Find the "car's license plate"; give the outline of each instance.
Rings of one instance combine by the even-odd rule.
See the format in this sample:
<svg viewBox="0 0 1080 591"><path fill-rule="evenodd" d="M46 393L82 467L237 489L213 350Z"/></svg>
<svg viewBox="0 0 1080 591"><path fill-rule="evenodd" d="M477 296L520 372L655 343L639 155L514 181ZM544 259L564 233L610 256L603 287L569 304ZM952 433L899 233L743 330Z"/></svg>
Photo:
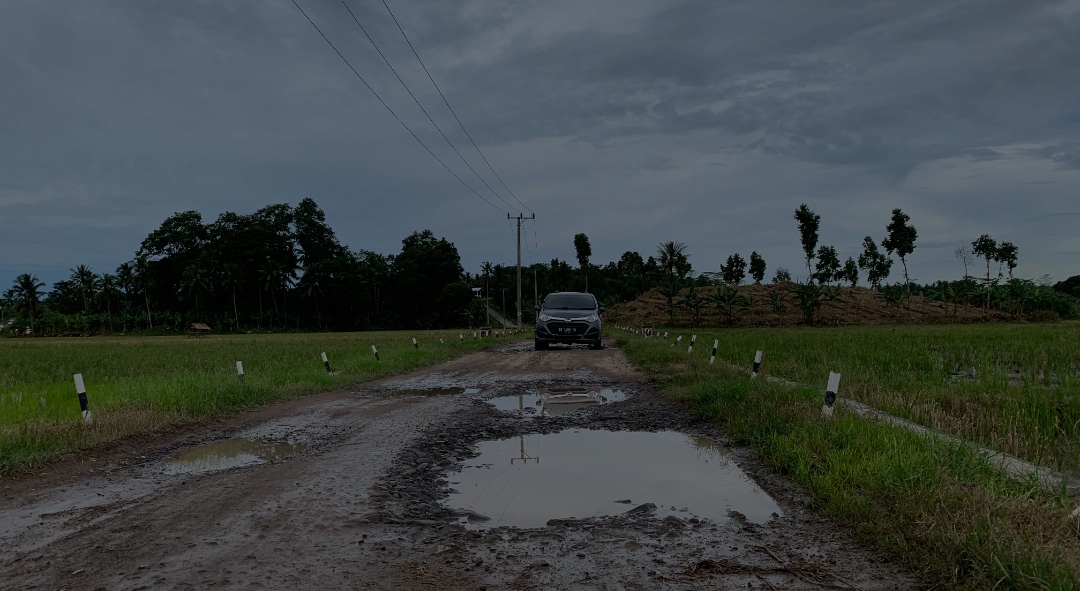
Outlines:
<svg viewBox="0 0 1080 591"><path fill-rule="evenodd" d="M557 327L557 332L561 334L576 334L578 331L577 327L571 327Z"/></svg>

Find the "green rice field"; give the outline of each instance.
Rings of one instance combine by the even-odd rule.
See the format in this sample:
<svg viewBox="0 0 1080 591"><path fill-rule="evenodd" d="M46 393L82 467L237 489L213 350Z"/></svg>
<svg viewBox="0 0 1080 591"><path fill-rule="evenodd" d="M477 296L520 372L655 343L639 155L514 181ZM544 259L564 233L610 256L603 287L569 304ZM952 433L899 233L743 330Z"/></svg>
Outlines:
<svg viewBox="0 0 1080 591"><path fill-rule="evenodd" d="M40 465L51 458L80 449L104 445L138 433L151 432L269 402L340 387L408 371L490 346L494 340L472 338L472 332L452 331L389 332L246 335L201 337L125 337L0 339L0 477ZM75 373L83 374L93 420L92 425L83 425L73 379ZM335 375L328 375L321 360L325 351ZM237 375L236 361L242 361L245 372L243 383ZM382 361L376 361L370 347L377 347ZM418 339L419 348L413 348L413 337Z"/></svg>

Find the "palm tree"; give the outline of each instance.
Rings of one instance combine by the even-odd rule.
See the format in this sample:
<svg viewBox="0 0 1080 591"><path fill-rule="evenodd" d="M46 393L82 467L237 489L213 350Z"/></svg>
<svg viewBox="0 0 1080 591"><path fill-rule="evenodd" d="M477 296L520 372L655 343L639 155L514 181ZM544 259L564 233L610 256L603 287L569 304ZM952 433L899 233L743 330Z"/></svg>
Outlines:
<svg viewBox="0 0 1080 591"><path fill-rule="evenodd" d="M275 288L280 284L284 277L284 266L276 263L272 259L267 259L261 267L259 273L259 279L264 289L270 291L275 310L275 315L280 314L276 302Z"/></svg>
<svg viewBox="0 0 1080 591"><path fill-rule="evenodd" d="M110 332L113 330L111 311L111 304L118 292L117 288L118 280L116 276L106 273L102 275L100 282L100 290L94 299L104 302L106 306L108 322L109 322Z"/></svg>
<svg viewBox="0 0 1080 591"><path fill-rule="evenodd" d="M70 269L72 274L70 280L74 283L81 293L84 306L84 312L89 312L88 306L89 300L94 294L94 290L99 286L100 282L98 277L89 266L81 264L74 269Z"/></svg>
<svg viewBox="0 0 1080 591"><path fill-rule="evenodd" d="M197 316L200 312L199 299L199 294L205 291L209 287L209 283L203 271L197 263L190 263L183 272L182 283L183 288L194 301L195 306L194 310Z"/></svg>
<svg viewBox="0 0 1080 591"><path fill-rule="evenodd" d="M136 258L134 266L134 281L139 284L144 294L144 300L146 308L149 329L153 329L152 319L148 296L149 288L155 283L150 268L149 263L145 256L140 256Z"/></svg>
<svg viewBox="0 0 1080 591"><path fill-rule="evenodd" d="M11 301L17 313L25 314L30 320L31 333L34 331L34 319L37 311L40 307L40 302L42 294L40 290L45 286L36 276L24 273L17 277L12 287L5 294L5 298Z"/></svg>
<svg viewBox="0 0 1080 591"><path fill-rule="evenodd" d="M236 290L241 284L241 267L236 263L226 263L222 271L222 285L227 288L231 288L231 294L234 311L234 317L236 324L236 328L239 329L239 320L236 299Z"/></svg>
<svg viewBox="0 0 1080 591"><path fill-rule="evenodd" d="M686 253L687 246L683 242L673 241L659 243L657 250L660 266L664 269L668 279L668 284L664 294L667 299L670 318L673 322L673 299L677 292L677 272L681 266L685 264L688 257Z"/></svg>

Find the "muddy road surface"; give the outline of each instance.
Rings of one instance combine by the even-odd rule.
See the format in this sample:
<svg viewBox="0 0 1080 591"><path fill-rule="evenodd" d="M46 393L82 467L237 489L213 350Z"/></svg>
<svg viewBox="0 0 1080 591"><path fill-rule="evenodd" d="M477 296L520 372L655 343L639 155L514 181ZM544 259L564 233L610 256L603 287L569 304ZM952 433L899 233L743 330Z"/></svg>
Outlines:
<svg viewBox="0 0 1080 591"><path fill-rule="evenodd" d="M508 344L414 373L255 410L182 433L130 442L118 450L53 465L40 474L0 483L0 587L7 589L644 589L754 588L777 589L907 589L919 584L907 571L881 562L838 527L812 514L805 494L761 464L749 450L731 447L715 427L698 421L654 391L617 348L532 350L531 343Z"/></svg>

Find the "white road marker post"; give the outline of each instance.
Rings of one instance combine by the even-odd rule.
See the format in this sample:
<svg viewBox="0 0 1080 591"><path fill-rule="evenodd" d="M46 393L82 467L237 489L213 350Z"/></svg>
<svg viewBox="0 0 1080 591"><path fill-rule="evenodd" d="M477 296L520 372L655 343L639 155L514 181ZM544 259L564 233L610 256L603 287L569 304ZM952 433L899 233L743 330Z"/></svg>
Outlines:
<svg viewBox="0 0 1080 591"><path fill-rule="evenodd" d="M88 407L88 400L83 378L82 373L73 375L74 382L80 406L82 419L85 424L89 424L92 423L92 415Z"/></svg>
<svg viewBox="0 0 1080 591"><path fill-rule="evenodd" d="M329 363L328 358L325 352L321 352L321 359L323 363L327 373L332 375L333 371Z"/></svg>
<svg viewBox="0 0 1080 591"><path fill-rule="evenodd" d="M413 344L415 349L418 349L418 342L416 338L414 336L412 339L412 344Z"/></svg>
<svg viewBox="0 0 1080 591"><path fill-rule="evenodd" d="M459 334L459 341L463 342L463 333L461 334Z"/></svg>
<svg viewBox="0 0 1080 591"><path fill-rule="evenodd" d="M238 360L236 363L236 368L239 380L243 385L245 378L244 370L242 362Z"/></svg>
<svg viewBox="0 0 1080 591"><path fill-rule="evenodd" d="M825 395L824 405L822 411L822 415L827 418L831 418L833 414L833 409L837 396L838 387L840 382L841 374L833 372L830 373Z"/></svg>
<svg viewBox="0 0 1080 591"><path fill-rule="evenodd" d="M668 333L666 330L663 337L666 340L668 337Z"/></svg>
<svg viewBox="0 0 1080 591"><path fill-rule="evenodd" d="M373 351L376 361L381 361L378 350L377 349L375 344L371 345L371 350Z"/></svg>
<svg viewBox="0 0 1080 591"><path fill-rule="evenodd" d="M756 379L758 375L762 361L763 355L763 351L757 349L755 356L750 377L751 381L752 380Z"/></svg>
<svg viewBox="0 0 1080 591"><path fill-rule="evenodd" d="M710 359L710 364L714 364L716 357L718 345L718 339L714 339L714 343Z"/></svg>
<svg viewBox="0 0 1080 591"><path fill-rule="evenodd" d="M671 346L673 347L677 344L680 344L683 337L681 336L683 335L679 335L675 341L676 342L673 342Z"/></svg>
<svg viewBox="0 0 1080 591"><path fill-rule="evenodd" d="M440 344L444 344L444 342L443 338L440 338Z"/></svg>
<svg viewBox="0 0 1080 591"><path fill-rule="evenodd" d="M691 339L690 344L688 348L688 354L692 353L694 345L696 341L696 334L694 334Z"/></svg>

